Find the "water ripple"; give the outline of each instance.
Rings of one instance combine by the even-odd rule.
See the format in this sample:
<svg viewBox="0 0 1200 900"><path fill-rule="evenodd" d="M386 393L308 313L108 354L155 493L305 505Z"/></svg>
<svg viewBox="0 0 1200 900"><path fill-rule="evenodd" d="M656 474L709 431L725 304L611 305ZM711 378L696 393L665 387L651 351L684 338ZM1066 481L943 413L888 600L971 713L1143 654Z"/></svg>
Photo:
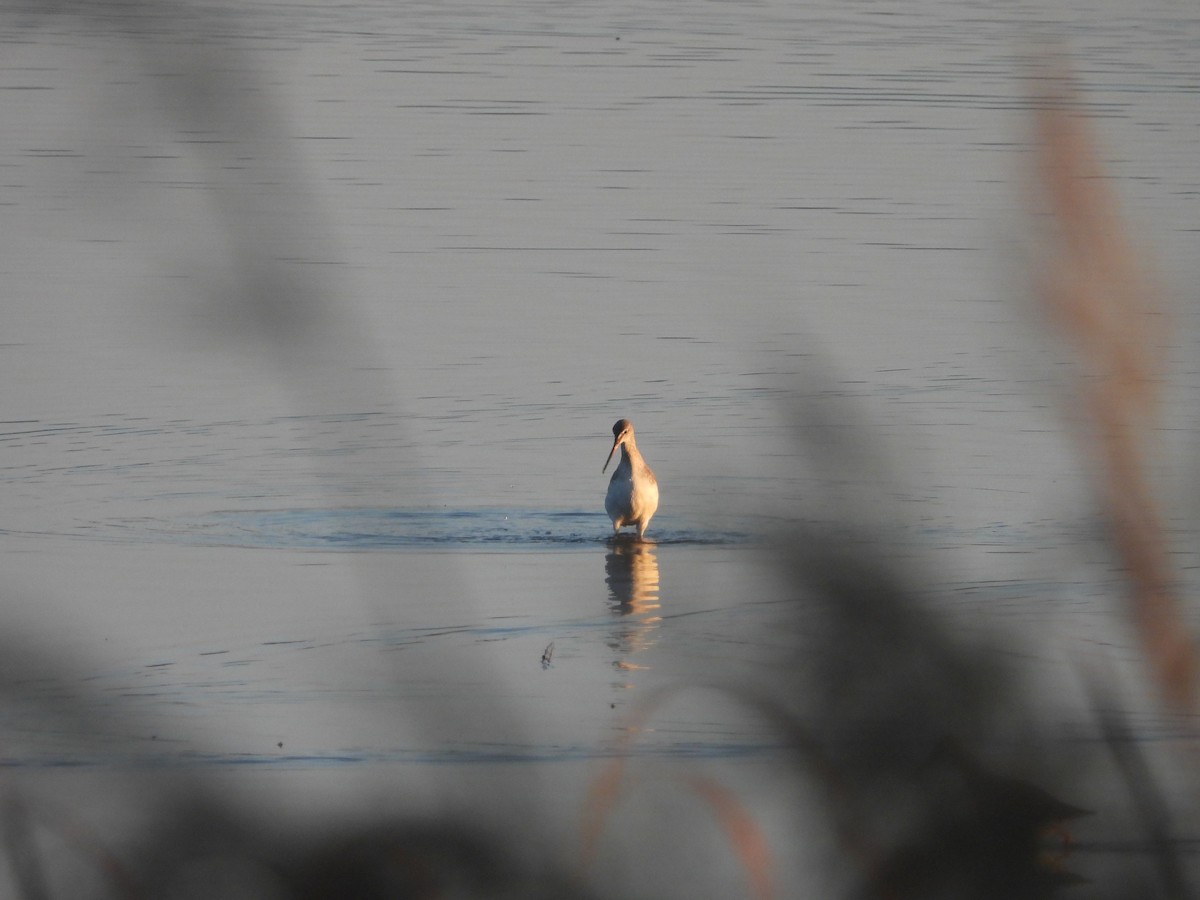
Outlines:
<svg viewBox="0 0 1200 900"><path fill-rule="evenodd" d="M207 545L361 551L382 549L455 547L527 549L568 549L601 544L611 539L611 528L606 515L588 510L505 509L491 508L459 509L316 508L257 511L221 511L173 527L142 524L149 537ZM652 536L657 544L717 545L748 542L749 533L704 531L673 522L668 517Z"/></svg>

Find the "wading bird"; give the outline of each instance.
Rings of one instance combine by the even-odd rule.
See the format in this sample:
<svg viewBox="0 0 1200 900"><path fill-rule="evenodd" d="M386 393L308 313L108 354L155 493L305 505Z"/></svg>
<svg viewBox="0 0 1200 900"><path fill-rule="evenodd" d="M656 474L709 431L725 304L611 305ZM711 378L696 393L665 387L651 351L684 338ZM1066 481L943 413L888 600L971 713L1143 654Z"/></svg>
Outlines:
<svg viewBox="0 0 1200 900"><path fill-rule="evenodd" d="M643 538L650 521L658 507L659 491L656 477L641 455L636 445L633 426L628 419L620 419L613 427L614 441L607 460L602 468L602 474L606 469L617 447L621 446L621 458L610 481L605 501L605 508L613 523L614 535L619 533L622 526L635 525L639 539Z"/></svg>

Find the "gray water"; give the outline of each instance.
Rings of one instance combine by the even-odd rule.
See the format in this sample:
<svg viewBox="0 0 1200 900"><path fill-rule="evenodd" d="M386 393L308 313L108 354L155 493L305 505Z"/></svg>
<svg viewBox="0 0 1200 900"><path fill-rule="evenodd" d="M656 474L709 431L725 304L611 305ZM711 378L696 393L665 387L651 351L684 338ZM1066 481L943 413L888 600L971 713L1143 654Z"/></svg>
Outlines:
<svg viewBox="0 0 1200 900"><path fill-rule="evenodd" d="M1030 302L1040 240L1029 214L1029 56L1049 37L1070 52L1116 188L1167 289L1174 323L1157 483L1168 503L1184 585L1193 582L1197 376L1193 362L1200 23L1186 4L684 3L664 4L297 4L0 9L0 215L4 231L0 502L6 633L21 649L0 754L7 769L54 789L58 770L156 769L233 779L253 802L355 813L463 803L459 771L510 766L509 791L545 790L547 817L571 830L597 764L627 752L651 765L712 764L756 802L765 822L792 821L764 774L784 741L773 725L710 696L681 697L632 742L629 722L654 691L682 684L735 683L770 692L779 662L795 652L789 589L761 553L782 521L827 531L865 519L881 534L873 550L915 574L927 599L961 636L1020 635L1021 675L1041 685L1034 717L1079 740L1097 740L1076 668L1081 660L1117 671L1134 699L1144 688L1073 426L1070 359ZM650 548L608 544L601 467L618 417L630 417L663 489ZM1173 727L1132 698L1125 709L1147 742L1170 739ZM629 882L661 895L698 888L630 865Z"/></svg>

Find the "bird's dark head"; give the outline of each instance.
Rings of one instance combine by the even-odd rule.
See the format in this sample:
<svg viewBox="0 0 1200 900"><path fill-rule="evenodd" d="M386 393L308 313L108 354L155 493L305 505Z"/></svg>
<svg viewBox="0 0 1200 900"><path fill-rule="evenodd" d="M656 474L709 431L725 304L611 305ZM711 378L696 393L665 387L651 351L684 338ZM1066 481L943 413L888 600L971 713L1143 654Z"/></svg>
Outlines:
<svg viewBox="0 0 1200 900"><path fill-rule="evenodd" d="M606 470L609 463L618 446L620 446L627 440L631 440L633 436L633 428L631 422L627 419L622 418L616 422L612 428L614 439L608 458L602 469L602 473Z"/></svg>

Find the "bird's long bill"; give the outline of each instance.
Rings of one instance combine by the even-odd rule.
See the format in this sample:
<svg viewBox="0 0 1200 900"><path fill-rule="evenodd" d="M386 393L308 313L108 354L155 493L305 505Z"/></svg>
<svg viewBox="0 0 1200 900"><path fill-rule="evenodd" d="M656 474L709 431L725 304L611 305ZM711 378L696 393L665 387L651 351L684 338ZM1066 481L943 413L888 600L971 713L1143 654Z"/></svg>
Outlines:
<svg viewBox="0 0 1200 900"><path fill-rule="evenodd" d="M613 456L619 444L619 439L615 439L611 450L602 469L602 474L606 471L607 467Z"/></svg>

